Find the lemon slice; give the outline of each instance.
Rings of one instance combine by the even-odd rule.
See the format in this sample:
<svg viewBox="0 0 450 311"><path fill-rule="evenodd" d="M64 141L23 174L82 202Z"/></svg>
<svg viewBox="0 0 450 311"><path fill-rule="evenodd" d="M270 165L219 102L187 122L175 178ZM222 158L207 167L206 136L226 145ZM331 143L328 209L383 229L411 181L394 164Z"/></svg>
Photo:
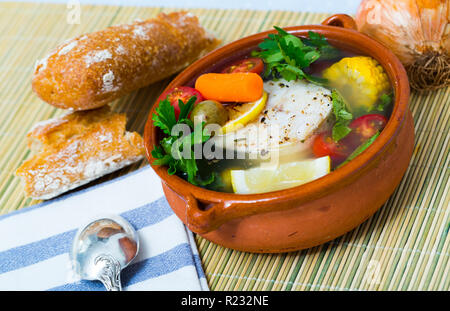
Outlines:
<svg viewBox="0 0 450 311"><path fill-rule="evenodd" d="M318 159L300 161L284 163L275 167L257 167L245 170L231 170L230 172L233 191L238 194L249 194L262 193L285 189L303 184L324 176L330 172L330 156L316 158Z"/></svg>
<svg viewBox="0 0 450 311"><path fill-rule="evenodd" d="M264 91L262 96L258 101L242 104L233 105L228 108L229 117L230 121L227 122L221 129L222 134L235 131L250 122L257 118L264 108L267 102L268 94Z"/></svg>

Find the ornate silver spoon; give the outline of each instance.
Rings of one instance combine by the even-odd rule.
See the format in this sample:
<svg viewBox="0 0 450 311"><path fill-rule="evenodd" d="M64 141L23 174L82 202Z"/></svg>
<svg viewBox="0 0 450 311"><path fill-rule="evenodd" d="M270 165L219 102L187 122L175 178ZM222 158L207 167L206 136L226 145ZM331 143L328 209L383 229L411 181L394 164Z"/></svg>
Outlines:
<svg viewBox="0 0 450 311"><path fill-rule="evenodd" d="M108 291L121 291L120 271L124 268L136 257L139 249L139 241L137 233L131 225L126 220L119 216L108 216L91 222L83 228L80 228L75 236L70 256L75 273L82 279L91 280L100 280L104 285Z"/></svg>

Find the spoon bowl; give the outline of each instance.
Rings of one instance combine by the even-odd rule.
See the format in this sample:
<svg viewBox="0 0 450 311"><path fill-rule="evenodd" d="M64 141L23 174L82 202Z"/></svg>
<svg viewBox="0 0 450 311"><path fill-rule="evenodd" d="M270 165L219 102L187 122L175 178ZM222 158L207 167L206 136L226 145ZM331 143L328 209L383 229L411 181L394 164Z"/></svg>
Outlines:
<svg viewBox="0 0 450 311"><path fill-rule="evenodd" d="M82 279L91 280L98 280L102 282L108 291L121 291L120 273L137 255L139 248L139 241L137 233L131 225L123 218L119 216L108 216L90 222L85 226L79 229L75 237L70 255L72 264L76 274Z"/></svg>

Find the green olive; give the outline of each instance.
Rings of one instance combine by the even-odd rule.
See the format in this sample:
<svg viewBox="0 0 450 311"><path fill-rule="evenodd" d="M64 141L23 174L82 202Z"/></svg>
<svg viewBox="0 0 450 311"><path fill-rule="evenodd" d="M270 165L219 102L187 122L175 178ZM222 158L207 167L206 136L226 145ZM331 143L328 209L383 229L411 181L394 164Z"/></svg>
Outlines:
<svg viewBox="0 0 450 311"><path fill-rule="evenodd" d="M190 118L193 123L196 118L206 123L204 125L211 124L218 124L221 126L225 124L228 120L228 115L227 111L222 104L216 101L210 100L206 100L201 102L195 106L191 113Z"/></svg>

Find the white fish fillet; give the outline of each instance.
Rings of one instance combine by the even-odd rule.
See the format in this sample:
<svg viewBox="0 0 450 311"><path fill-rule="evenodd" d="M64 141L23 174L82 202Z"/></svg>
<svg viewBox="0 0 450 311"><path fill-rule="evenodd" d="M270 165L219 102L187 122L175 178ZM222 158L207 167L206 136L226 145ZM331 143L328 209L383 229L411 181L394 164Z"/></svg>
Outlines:
<svg viewBox="0 0 450 311"><path fill-rule="evenodd" d="M264 83L264 89L268 94L268 100L266 106L257 119L238 130L225 136L233 136L233 139L227 138L222 148L231 148L239 152L243 152L250 154L257 152L263 154L278 149L283 149L290 146L294 146L297 150L309 148L308 139L324 122L329 117L332 110L332 104L331 91L323 87L304 81L291 81L279 80L277 81L269 81ZM216 145L222 145L219 141ZM216 139L220 140L218 136Z"/></svg>

